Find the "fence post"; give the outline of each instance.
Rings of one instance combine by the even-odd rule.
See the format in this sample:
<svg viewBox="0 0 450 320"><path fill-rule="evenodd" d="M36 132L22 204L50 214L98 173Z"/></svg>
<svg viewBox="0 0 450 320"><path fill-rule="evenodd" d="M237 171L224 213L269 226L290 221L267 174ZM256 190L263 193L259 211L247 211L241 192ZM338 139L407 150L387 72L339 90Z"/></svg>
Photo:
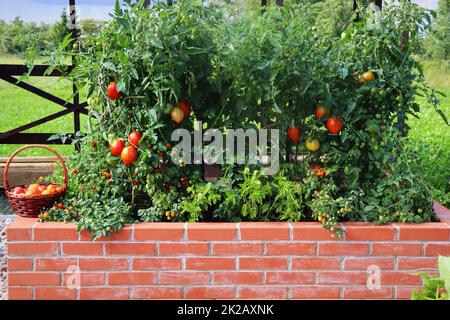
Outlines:
<svg viewBox="0 0 450 320"><path fill-rule="evenodd" d="M74 40L74 45L77 41L79 36L79 31L77 27L77 20L76 13L77 15L76 4L76 0L69 0L69 6L70 10L69 15L70 19L71 35ZM74 108L78 108L80 104L79 92L74 81L72 86L73 94L73 102ZM81 130L80 121L80 111L74 111L74 135ZM76 56L73 54L71 58L72 62L72 68L74 68L76 64ZM76 150L80 151L80 145L78 141L75 146Z"/></svg>

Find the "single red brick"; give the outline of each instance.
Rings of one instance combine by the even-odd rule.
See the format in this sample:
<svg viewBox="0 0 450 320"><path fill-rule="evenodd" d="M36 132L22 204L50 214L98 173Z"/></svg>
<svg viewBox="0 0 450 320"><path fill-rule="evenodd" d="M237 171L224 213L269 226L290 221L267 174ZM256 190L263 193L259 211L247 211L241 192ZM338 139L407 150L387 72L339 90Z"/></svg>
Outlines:
<svg viewBox="0 0 450 320"><path fill-rule="evenodd" d="M394 258L392 257L381 258L377 257L363 257L359 258L344 258L344 270L366 270L370 266L374 266L378 267L382 270L390 270L394 269Z"/></svg>
<svg viewBox="0 0 450 320"><path fill-rule="evenodd" d="M288 223L280 222L281 223L259 222L252 222L250 223L240 223L239 226L240 232L240 236L241 240L290 240L290 228Z"/></svg>
<svg viewBox="0 0 450 320"><path fill-rule="evenodd" d="M315 243L303 243L281 242L274 242L270 243L266 243L266 255L314 255L315 251Z"/></svg>
<svg viewBox="0 0 450 320"><path fill-rule="evenodd" d="M370 223L345 223L345 240L368 240L372 241L389 240L395 240L395 227L392 225L386 225L380 226L374 225Z"/></svg>
<svg viewBox="0 0 450 320"><path fill-rule="evenodd" d="M410 240L433 241L450 241L450 228L447 224L443 223L423 223L421 224L398 224L399 232L399 240Z"/></svg>
<svg viewBox="0 0 450 320"><path fill-rule="evenodd" d="M216 284L262 284L263 280L263 272L213 272L213 283Z"/></svg>
<svg viewBox="0 0 450 320"><path fill-rule="evenodd" d="M209 250L208 247L208 243L159 243L159 255L207 255Z"/></svg>
<svg viewBox="0 0 450 320"><path fill-rule="evenodd" d="M413 273L408 272L386 271L381 273L381 284L383 285L387 285L408 284L408 285L415 284L420 284L421 280L420 276L412 274Z"/></svg>
<svg viewBox="0 0 450 320"><path fill-rule="evenodd" d="M429 269L433 270L438 268L438 262L437 257L399 257L398 260L398 269L401 270L418 270Z"/></svg>
<svg viewBox="0 0 450 320"><path fill-rule="evenodd" d="M300 257L298 258L292 258L292 269L309 270L336 270L340 269L340 257Z"/></svg>
<svg viewBox="0 0 450 320"><path fill-rule="evenodd" d="M111 241L127 241L131 239L131 234L132 226L130 225L126 225L118 232L114 232L110 233L109 237L105 237L103 236L97 239L96 238L96 242ZM82 230L80 233L80 241L92 241L93 237L91 233L87 230Z"/></svg>
<svg viewBox="0 0 450 320"><path fill-rule="evenodd" d="M27 242L25 243L8 243L8 256L22 255L24 256L47 255L54 255L58 254L58 242Z"/></svg>
<svg viewBox="0 0 450 320"><path fill-rule="evenodd" d="M158 287L154 286L155 287L132 287L132 298L135 299L182 299L183 295L183 287L170 287L166 286L162 287Z"/></svg>
<svg viewBox="0 0 450 320"><path fill-rule="evenodd" d="M72 273L68 272L70 273L63 273L63 284L64 286L77 284L77 283L82 286L100 286L105 284L105 274L100 272L88 272Z"/></svg>
<svg viewBox="0 0 450 320"><path fill-rule="evenodd" d="M155 255L155 245L152 243L143 243L105 243L105 255L124 255L128 256L139 255Z"/></svg>
<svg viewBox="0 0 450 320"><path fill-rule="evenodd" d="M48 222L44 223L37 223L33 228L34 236L34 240L60 240L58 241L67 240L78 240L78 235L77 228L76 224L72 223L52 222Z"/></svg>
<svg viewBox="0 0 450 320"><path fill-rule="evenodd" d="M408 243L390 242L388 243L372 243L372 255L378 255L411 256L421 256L421 243Z"/></svg>
<svg viewBox="0 0 450 320"><path fill-rule="evenodd" d="M134 240L145 240L168 241L178 241L183 240L184 236L185 223L143 223L139 224L134 224Z"/></svg>
<svg viewBox="0 0 450 320"><path fill-rule="evenodd" d="M209 272L183 272L179 271L175 272L167 271L160 272L160 284L181 284L185 285L194 284L194 285L201 284L209 284L210 275Z"/></svg>
<svg viewBox="0 0 450 320"><path fill-rule="evenodd" d="M36 287L35 290L35 299L38 300L75 300L76 298L76 290L63 287Z"/></svg>
<svg viewBox="0 0 450 320"><path fill-rule="evenodd" d="M428 256L436 256L441 255L446 256L450 256L450 243L426 243L425 246L425 255Z"/></svg>
<svg viewBox="0 0 450 320"><path fill-rule="evenodd" d="M195 257L197 258L186 258L186 269L189 270L235 270L235 258L221 258L215 257L201 258Z"/></svg>
<svg viewBox="0 0 450 320"><path fill-rule="evenodd" d="M318 248L319 255L368 255L369 251L368 252L369 247L368 243L351 243L347 242L343 243L336 243L318 242L319 250Z"/></svg>
<svg viewBox="0 0 450 320"><path fill-rule="evenodd" d="M209 241L214 240L237 240L237 224L233 223L188 223L187 226L187 240L207 240Z"/></svg>
<svg viewBox="0 0 450 320"><path fill-rule="evenodd" d="M318 283L321 284L367 284L367 272L342 272L336 271L334 272L318 272Z"/></svg>
<svg viewBox="0 0 450 320"><path fill-rule="evenodd" d="M338 286L321 286L315 285L313 286L296 286L291 288L291 298L294 299L338 299L340 294Z"/></svg>
<svg viewBox="0 0 450 320"><path fill-rule="evenodd" d="M262 254L263 247L262 243L252 243L238 242L234 243L230 242L231 243L213 243L212 252L213 255L258 255Z"/></svg>
<svg viewBox="0 0 450 320"><path fill-rule="evenodd" d="M421 290L423 289L419 286L398 286L397 289L397 294L396 299L404 299L411 300L413 291L416 290Z"/></svg>
<svg viewBox="0 0 450 320"><path fill-rule="evenodd" d="M95 255L95 256L104 254L103 253L103 244L101 243L87 242L63 242L62 245L62 254L65 255L87 256L91 255Z"/></svg>
<svg viewBox="0 0 450 320"><path fill-rule="evenodd" d="M113 273L108 273L107 276L108 281L108 285L139 285L156 284L156 272L115 272Z"/></svg>
<svg viewBox="0 0 450 320"><path fill-rule="evenodd" d="M36 270L39 271L63 271L67 270L70 266L76 266L77 262L75 258L65 258L59 257L57 258L36 258L35 262L36 264Z"/></svg>
<svg viewBox="0 0 450 320"><path fill-rule="evenodd" d="M129 299L129 293L128 288L118 287L92 287L88 288L80 288L80 300L114 300Z"/></svg>
<svg viewBox="0 0 450 320"><path fill-rule="evenodd" d="M34 218L28 218L18 217L7 227L7 238L8 242L15 241L26 241L32 239L32 229L33 225L37 224L38 219Z"/></svg>
<svg viewBox="0 0 450 320"><path fill-rule="evenodd" d="M79 258L79 266L81 270L99 270L97 271L112 270L119 271L124 270L128 270L128 258Z"/></svg>
<svg viewBox="0 0 450 320"><path fill-rule="evenodd" d="M313 284L315 279L315 274L312 272L296 272L291 271L287 272L267 272L266 276L266 280L267 284Z"/></svg>
<svg viewBox="0 0 450 320"><path fill-rule="evenodd" d="M287 299L287 287L261 286L239 286L238 289L238 299L265 299L263 300L271 299L275 299L279 300L283 299Z"/></svg>
<svg viewBox="0 0 450 320"><path fill-rule="evenodd" d="M180 270L182 266L181 258L166 258L152 257L146 258L133 258L132 265L132 270Z"/></svg>
<svg viewBox="0 0 450 320"><path fill-rule="evenodd" d="M56 272L22 272L18 273L14 272L10 272L8 275L8 286L23 286L46 285L60 285L60 274Z"/></svg>
<svg viewBox="0 0 450 320"><path fill-rule="evenodd" d="M312 222L302 222L300 223L292 223L293 233L293 240L311 240L315 241L320 240L341 240L336 237L333 237L333 233L330 231L325 229L320 223Z"/></svg>
<svg viewBox="0 0 450 320"><path fill-rule="evenodd" d="M344 299L393 299L393 287L381 287L377 289L370 289L366 286L349 286L344 288L343 295Z"/></svg>
<svg viewBox="0 0 450 320"><path fill-rule="evenodd" d="M197 287L186 287L186 299L235 299L235 291L234 287L201 287L195 286Z"/></svg>
<svg viewBox="0 0 450 320"><path fill-rule="evenodd" d="M11 300L32 300L33 298L33 292L32 288L28 287L16 287L8 286L8 299Z"/></svg>
<svg viewBox="0 0 450 320"><path fill-rule="evenodd" d="M239 269L246 270L244 269L255 270L283 270L287 269L288 265L287 258L266 258L268 257L255 258L239 257Z"/></svg>
<svg viewBox="0 0 450 320"><path fill-rule="evenodd" d="M31 271L33 268L33 259L31 258L9 258L7 261L9 271Z"/></svg>

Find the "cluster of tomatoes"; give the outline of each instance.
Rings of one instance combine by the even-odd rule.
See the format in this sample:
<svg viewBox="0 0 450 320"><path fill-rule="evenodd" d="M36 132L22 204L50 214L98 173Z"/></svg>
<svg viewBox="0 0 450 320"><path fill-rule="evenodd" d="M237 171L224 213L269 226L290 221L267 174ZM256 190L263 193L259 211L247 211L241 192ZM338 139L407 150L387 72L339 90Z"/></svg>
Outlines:
<svg viewBox="0 0 450 320"><path fill-rule="evenodd" d="M70 205L65 208L62 202L57 204L55 204L50 210L42 212L38 217L44 220L48 219L52 213L55 214L59 211L61 211L65 213L66 214L71 213L71 214L74 218L77 217L81 217L82 215L80 212L76 213L74 212L75 208L71 205Z"/></svg>
<svg viewBox="0 0 450 320"><path fill-rule="evenodd" d="M27 187L15 187L13 190L13 194L20 197L21 196L39 196L37 195L45 196L49 196L59 192L63 190L62 189L59 185L51 184L42 184L35 183L31 184Z"/></svg>
<svg viewBox="0 0 450 320"><path fill-rule="evenodd" d="M127 166L129 166L135 162L138 158L138 154L136 148L138 148L140 142L142 138L141 132L134 131L128 135L129 144L127 147L123 138L119 138L112 141L110 145L110 151L113 156L120 156L123 163Z"/></svg>
<svg viewBox="0 0 450 320"><path fill-rule="evenodd" d="M336 116L332 116L329 111L326 107L322 105L318 105L315 110L315 116L318 121L324 122L328 131L332 135L336 135L343 130L344 126L343 122L340 118ZM354 74L355 79L361 84L364 84L371 81L375 80L375 75L372 71L368 71L360 75L357 69ZM287 129L287 133L290 140L293 144L297 145L300 143L301 129L300 127L291 127ZM320 141L314 138L308 137L305 143L307 150L311 152L317 152L320 148Z"/></svg>
<svg viewBox="0 0 450 320"><path fill-rule="evenodd" d="M322 168L318 165L313 165L315 166L310 166L309 169L314 171L315 172L311 174L318 177L326 177L327 175L327 169L323 168Z"/></svg>

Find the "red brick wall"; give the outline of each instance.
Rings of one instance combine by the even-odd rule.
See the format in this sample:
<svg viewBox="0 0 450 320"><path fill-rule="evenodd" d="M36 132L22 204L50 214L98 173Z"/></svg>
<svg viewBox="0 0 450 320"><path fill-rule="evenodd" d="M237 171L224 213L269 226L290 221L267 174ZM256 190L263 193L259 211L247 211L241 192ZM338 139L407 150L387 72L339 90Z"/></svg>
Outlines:
<svg viewBox="0 0 450 320"><path fill-rule="evenodd" d="M34 219L19 218L9 226L7 233L8 243L8 282L10 299L232 299L302 299L307 298L330 299L359 299L363 298L398 299L409 299L412 290L422 284L415 272L419 269L432 272L437 269L437 255L450 255L450 213L443 208L437 208L442 222L416 225L399 224L384 226L375 226L363 223L343 224L344 238L337 241L317 223L200 223L196 224L168 223L139 224L128 226L110 238L92 242L88 233L77 234L75 224L53 223L39 223ZM372 290L367 287L368 269L372 264L380 269L381 288ZM76 288L67 288L66 283L77 276L81 285ZM79 271L74 274L69 267Z"/></svg>

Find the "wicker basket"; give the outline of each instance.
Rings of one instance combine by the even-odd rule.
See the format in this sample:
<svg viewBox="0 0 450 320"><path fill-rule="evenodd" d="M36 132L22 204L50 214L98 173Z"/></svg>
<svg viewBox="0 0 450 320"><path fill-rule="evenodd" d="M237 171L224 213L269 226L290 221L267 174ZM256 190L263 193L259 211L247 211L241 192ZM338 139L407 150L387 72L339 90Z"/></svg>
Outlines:
<svg viewBox="0 0 450 320"><path fill-rule="evenodd" d="M53 149L44 145L28 145L16 150L7 160L3 173L3 183L6 195L14 212L18 215L22 217L34 218L38 216L42 209L51 207L56 201L65 195L68 181L68 175L66 166L61 156ZM47 150L53 153L61 164L64 172L64 183L62 186L58 183L51 183L58 187L62 187L60 191L55 192L50 195L32 195L34 196L17 195L12 192L7 177L10 164L15 156L19 153L30 148L39 148ZM46 185L51 184L49 182L40 184Z"/></svg>

